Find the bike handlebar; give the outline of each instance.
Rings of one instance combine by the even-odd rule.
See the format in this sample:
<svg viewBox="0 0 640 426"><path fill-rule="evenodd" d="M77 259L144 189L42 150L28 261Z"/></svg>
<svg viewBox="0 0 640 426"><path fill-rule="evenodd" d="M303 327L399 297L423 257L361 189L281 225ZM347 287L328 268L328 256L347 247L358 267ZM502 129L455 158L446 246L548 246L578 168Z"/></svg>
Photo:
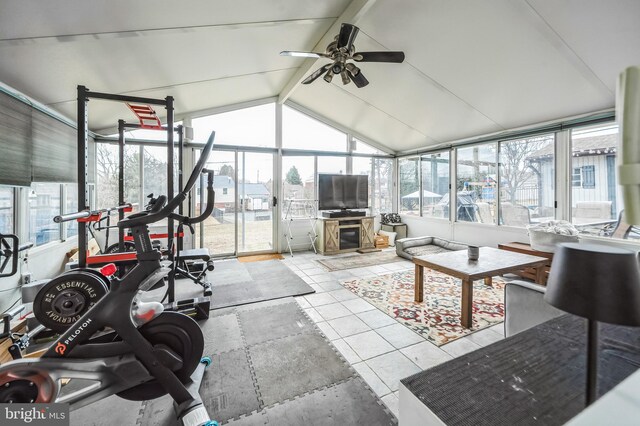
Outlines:
<svg viewBox="0 0 640 426"><path fill-rule="evenodd" d="M198 178L202 172L214 144L215 132L212 132L205 146L203 147L201 155L188 180L186 185L180 193L170 200L168 204L158 212L144 212L133 215L126 219L120 221L117 225L121 228L129 228L148 224L156 222L168 217L186 198L188 194L195 184Z"/></svg>
<svg viewBox="0 0 640 426"><path fill-rule="evenodd" d="M86 210L62 215L58 215L53 218L54 223L59 223L86 218L100 214L105 213L109 213L114 211L118 211L124 209L131 208L133 204L129 203L120 206L102 209L96 210Z"/></svg>
<svg viewBox="0 0 640 426"><path fill-rule="evenodd" d="M173 213L168 216L177 220L182 224L186 225L190 225L202 222L209 217L212 213L214 209L215 197L215 193L213 189L214 175L214 171L212 170L204 169L203 172L207 174L207 203L205 209L199 216L195 217L189 217Z"/></svg>

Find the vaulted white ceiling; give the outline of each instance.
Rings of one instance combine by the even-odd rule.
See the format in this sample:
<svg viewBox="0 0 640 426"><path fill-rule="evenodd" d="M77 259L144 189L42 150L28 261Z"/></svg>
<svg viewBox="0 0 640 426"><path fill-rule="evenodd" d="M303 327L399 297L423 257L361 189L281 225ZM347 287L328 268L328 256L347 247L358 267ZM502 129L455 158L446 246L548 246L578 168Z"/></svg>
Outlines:
<svg viewBox="0 0 640 426"><path fill-rule="evenodd" d="M75 119L75 87L80 83L95 91L151 97L174 96L177 115L268 97L285 98L398 152L614 107L616 76L627 66L640 64L640 0L494 0L488 1L448 0L230 0L207 1L129 0L64 0L53 2L27 2L23 0L0 0L0 81ZM351 22L361 29L355 43L357 50L403 50L407 57L403 64L363 63L359 66L371 84L359 89L352 84L343 86L337 77L330 85L320 79L308 86L297 83L327 61L279 57L280 50L322 50L338 31L341 22ZM90 102L90 129L111 129L119 118L133 119L122 105L100 101Z"/></svg>

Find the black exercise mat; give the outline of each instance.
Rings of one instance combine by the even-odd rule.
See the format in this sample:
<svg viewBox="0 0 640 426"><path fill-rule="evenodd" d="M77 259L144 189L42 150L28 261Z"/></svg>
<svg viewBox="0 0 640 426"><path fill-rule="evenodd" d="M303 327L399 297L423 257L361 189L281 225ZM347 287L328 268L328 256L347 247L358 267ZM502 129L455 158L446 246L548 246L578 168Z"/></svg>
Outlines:
<svg viewBox="0 0 640 426"><path fill-rule="evenodd" d="M307 284L282 262L278 260L273 260L245 263L234 260L214 261L215 270L207 274L208 280L212 285L211 310L292 296L297 296L314 293L314 289ZM175 300L189 299L204 296L202 287L185 278L176 280L175 289ZM144 300L160 300L166 292L166 287L145 293Z"/></svg>
<svg viewBox="0 0 640 426"><path fill-rule="evenodd" d="M585 405L586 371L586 320L573 316L567 315L547 322L506 339L406 378L401 381L409 390L446 424L452 426L467 426L490 425L502 426L519 425L562 425L583 410ZM600 357L598 381L598 394L602 395L637 370L640 358L640 329L636 328L600 324Z"/></svg>
<svg viewBox="0 0 640 426"><path fill-rule="evenodd" d="M211 274L212 291L211 302L211 309L216 309L281 298L309 294L316 291L307 284L282 262L278 260L268 260L270 261L253 262L244 264L236 261L231 261L243 266L252 279L248 281L225 284L223 280L218 280L216 274Z"/></svg>

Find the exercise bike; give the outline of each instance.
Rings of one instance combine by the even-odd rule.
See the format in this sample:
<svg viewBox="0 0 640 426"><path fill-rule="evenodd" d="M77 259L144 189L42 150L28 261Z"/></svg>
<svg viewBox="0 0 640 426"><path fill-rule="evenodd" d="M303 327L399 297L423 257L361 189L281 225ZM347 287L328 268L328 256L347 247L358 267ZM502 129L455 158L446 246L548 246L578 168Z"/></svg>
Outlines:
<svg viewBox="0 0 640 426"><path fill-rule="evenodd" d="M147 290L171 271L161 264L161 253L153 248L149 235L148 225L170 217L182 222L190 219L172 212L184 201L203 169L213 145L215 133L212 132L198 162L182 192L166 204L166 197L162 196L150 211L133 214L118 223L118 227L130 229L136 249L138 264L121 279L115 278L106 294L48 348L41 358L16 360L0 366L0 403L68 403L74 409L114 394L126 399L139 401L157 398L168 393L173 399L178 420L187 426L217 425L209 416L198 393L199 387L208 359L201 359L204 348L204 337L198 324L188 316L175 312L164 312L160 302L140 302L137 297L139 292ZM60 381L64 379L88 380L96 383L63 396ZM208 187L209 195L214 192Z"/></svg>

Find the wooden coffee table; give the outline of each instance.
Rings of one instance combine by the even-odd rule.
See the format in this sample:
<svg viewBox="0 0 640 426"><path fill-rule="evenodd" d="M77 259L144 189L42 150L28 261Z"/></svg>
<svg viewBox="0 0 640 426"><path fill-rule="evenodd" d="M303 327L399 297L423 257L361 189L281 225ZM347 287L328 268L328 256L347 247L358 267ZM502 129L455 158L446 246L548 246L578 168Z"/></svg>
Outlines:
<svg viewBox="0 0 640 426"><path fill-rule="evenodd" d="M536 269L536 284L544 281L544 268L549 259L487 247L481 247L478 261L472 261L468 259L467 250L454 251L424 256L417 256L412 259L415 265L415 302L423 302L424 284L424 267L447 274L462 280L461 317L461 322L464 327L471 328L472 322L473 280L484 279L486 285L491 285L493 276L521 270L525 267L530 267Z"/></svg>

